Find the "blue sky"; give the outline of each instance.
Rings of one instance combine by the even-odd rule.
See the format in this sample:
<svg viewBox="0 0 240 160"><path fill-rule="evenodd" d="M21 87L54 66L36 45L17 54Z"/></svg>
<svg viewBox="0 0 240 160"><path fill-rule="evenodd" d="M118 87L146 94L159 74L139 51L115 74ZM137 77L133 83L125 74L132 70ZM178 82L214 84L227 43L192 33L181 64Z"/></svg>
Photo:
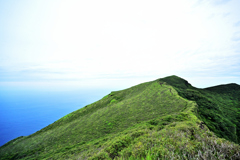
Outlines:
<svg viewBox="0 0 240 160"><path fill-rule="evenodd" d="M219 84L232 82L240 84L240 0L176 0L160 1L124 0L120 1L104 0L79 1L75 0L20 0L0 0L0 86L37 86L94 87L108 87L125 88L143 82L171 75L179 75L197 87L206 87Z"/></svg>

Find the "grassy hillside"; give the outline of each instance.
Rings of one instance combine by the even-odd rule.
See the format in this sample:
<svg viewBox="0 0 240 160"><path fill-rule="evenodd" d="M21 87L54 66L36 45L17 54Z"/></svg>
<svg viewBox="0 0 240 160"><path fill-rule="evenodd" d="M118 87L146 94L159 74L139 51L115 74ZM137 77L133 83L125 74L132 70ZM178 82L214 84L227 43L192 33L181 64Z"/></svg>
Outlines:
<svg viewBox="0 0 240 160"><path fill-rule="evenodd" d="M234 84L221 85L204 89L200 89L193 87L186 81L177 77L173 76L162 79L169 84L173 86L178 92L180 96L189 100L195 101L198 105L198 116L209 128L212 131L218 136L234 142L240 144L240 85ZM183 81L179 84L175 82L179 79L178 82Z"/></svg>
<svg viewBox="0 0 240 160"><path fill-rule="evenodd" d="M225 92L226 88L218 89L223 86L204 89L198 89L191 86L187 81L175 76L172 76L141 84L124 90L112 92L104 97L100 100L63 117L54 123L31 135L24 137L20 137L9 142L0 148L0 159L143 159L167 159L171 158L180 159L207 159L211 158L226 159L239 159L240 149L239 145L234 144L239 142L239 106L239 88L231 87L227 87L231 93ZM219 131L220 127L224 128ZM221 137L226 139L218 138Z"/></svg>

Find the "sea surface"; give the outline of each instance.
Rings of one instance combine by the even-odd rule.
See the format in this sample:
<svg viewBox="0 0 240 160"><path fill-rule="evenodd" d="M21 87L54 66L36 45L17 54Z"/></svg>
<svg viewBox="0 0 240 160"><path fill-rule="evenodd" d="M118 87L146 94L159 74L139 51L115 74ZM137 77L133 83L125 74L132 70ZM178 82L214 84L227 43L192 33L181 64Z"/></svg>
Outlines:
<svg viewBox="0 0 240 160"><path fill-rule="evenodd" d="M77 89L63 90L59 89L56 91L46 89L48 88L37 90L33 90L30 88L26 89L20 88L10 88L6 87L4 88L0 88L0 146L1 146L11 140L16 138L20 136L26 136L31 134L43 128L59 119L67 114L72 112L96 101L100 99L106 95L111 92L109 90L95 89Z"/></svg>

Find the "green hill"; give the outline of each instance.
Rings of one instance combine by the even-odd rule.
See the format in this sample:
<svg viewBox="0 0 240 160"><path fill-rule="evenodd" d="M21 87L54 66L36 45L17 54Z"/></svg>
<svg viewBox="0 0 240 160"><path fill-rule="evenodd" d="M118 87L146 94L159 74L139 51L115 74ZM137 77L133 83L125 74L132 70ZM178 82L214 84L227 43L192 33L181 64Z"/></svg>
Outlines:
<svg viewBox="0 0 240 160"><path fill-rule="evenodd" d="M199 89L192 86L187 81L176 76L168 77L145 83L140 84L124 90L111 92L100 100L84 107L63 117L52 124L29 136L17 138L0 147L0 159L150 159L240 159L240 97L240 85L234 84L222 85L204 89Z"/></svg>

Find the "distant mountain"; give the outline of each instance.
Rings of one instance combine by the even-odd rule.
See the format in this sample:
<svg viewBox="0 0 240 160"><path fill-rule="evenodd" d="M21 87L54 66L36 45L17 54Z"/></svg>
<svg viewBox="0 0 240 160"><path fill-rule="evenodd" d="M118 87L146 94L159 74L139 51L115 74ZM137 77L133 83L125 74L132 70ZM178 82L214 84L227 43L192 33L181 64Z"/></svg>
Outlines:
<svg viewBox="0 0 240 160"><path fill-rule="evenodd" d="M0 147L0 159L122 159L149 159L240 159L240 86L236 84L221 85L203 89L199 89L194 87L184 79L176 76L170 76L149 82L143 83L124 90L111 92L100 100L84 107L63 117L52 124L29 136L17 138Z"/></svg>

